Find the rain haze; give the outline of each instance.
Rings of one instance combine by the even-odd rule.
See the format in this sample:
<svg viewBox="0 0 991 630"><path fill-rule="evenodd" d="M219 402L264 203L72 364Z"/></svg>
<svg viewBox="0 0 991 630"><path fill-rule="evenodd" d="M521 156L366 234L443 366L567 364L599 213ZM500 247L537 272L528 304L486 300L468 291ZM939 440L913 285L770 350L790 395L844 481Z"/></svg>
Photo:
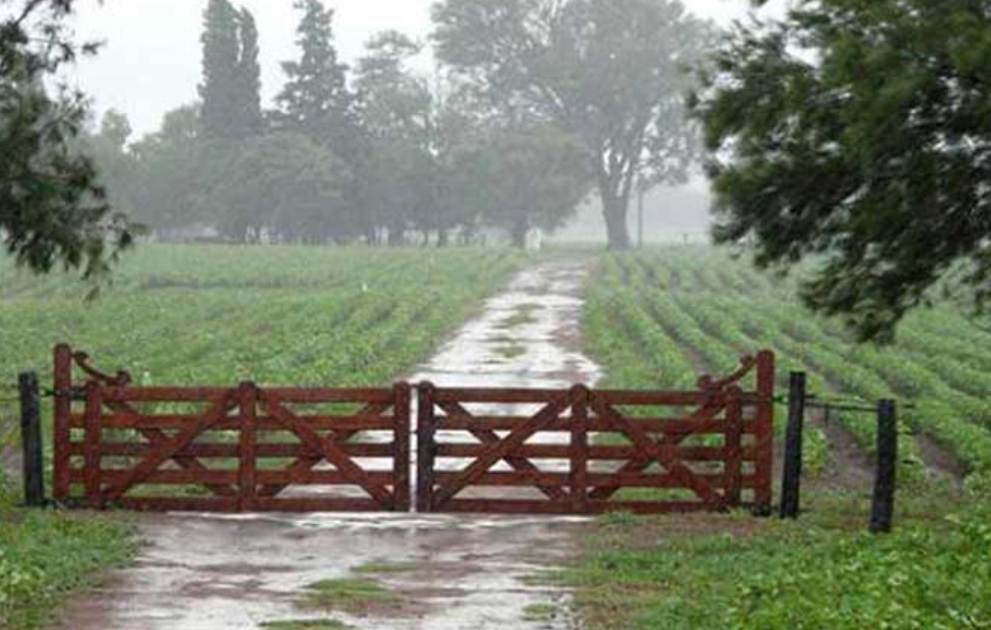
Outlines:
<svg viewBox="0 0 991 630"><path fill-rule="evenodd" d="M755 630L991 627L991 195L991 0L0 0L0 629L27 630Z"/></svg>
<svg viewBox="0 0 991 630"><path fill-rule="evenodd" d="M76 24L81 38L106 42L99 56L80 63L75 73L78 83L94 97L99 111L113 108L127 113L136 132L140 134L155 130L161 122L161 115L172 108L197 99L196 85L200 82L200 34L205 0L87 0L80 8ZM434 0L336 0L327 4L335 11L334 26L342 58L351 62L361 55L366 42L376 31L397 30L425 40L431 31L430 12ZM249 8L259 22L263 94L271 99L284 81L280 63L297 57L295 30L299 13L293 9L293 0L245 0L234 4ZM699 15L725 25L746 16L749 10L747 0L694 0L686 3L687 8Z"/></svg>
<svg viewBox="0 0 991 630"><path fill-rule="evenodd" d="M107 42L98 57L81 62L75 72L75 80L94 97L97 111L112 109L127 113L137 136L157 129L166 110L197 100L196 87L200 81L200 27L206 0L108 0L101 4L91 0L81 9L77 24L81 37ZM334 28L342 58L350 63L362 55L365 44L374 33L396 29L426 42L431 31L430 10L434 0L375 1L337 0L327 4L334 10ZM646 196L644 207L644 239L649 242L704 242L708 239L710 197L707 182L695 175L689 184L675 188L657 187ZM297 57L295 28L298 17L291 0L245 0L236 4L249 8L259 22L263 97L271 101L285 79L280 63ZM550 237L557 242L603 242L604 225L599 206L593 200L583 205L577 217ZM746 17L750 11L747 0L694 0L685 4L691 12L725 26ZM432 71L431 55L425 53L417 62L426 73ZM761 14L780 15L780 0L763 9ZM630 229L639 229L638 219L630 217Z"/></svg>

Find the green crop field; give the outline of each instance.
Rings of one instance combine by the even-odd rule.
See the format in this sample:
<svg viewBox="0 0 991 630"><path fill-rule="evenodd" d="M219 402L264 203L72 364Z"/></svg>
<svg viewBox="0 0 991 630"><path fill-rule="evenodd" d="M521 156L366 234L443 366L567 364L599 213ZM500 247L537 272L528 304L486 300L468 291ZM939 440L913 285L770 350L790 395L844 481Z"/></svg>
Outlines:
<svg viewBox="0 0 991 630"><path fill-rule="evenodd" d="M125 260L109 289L96 301L83 302L86 287L61 276L41 280L19 273L8 264L0 268L0 382L12 382L19 370L36 369L45 374L50 369L52 345L64 341L90 353L97 365L107 369L128 368L137 380L159 384L233 384L248 378L267 384L356 386L387 383L422 356L454 328L522 262L523 257L506 250L394 251L356 249L145 246Z"/></svg>
<svg viewBox="0 0 991 630"><path fill-rule="evenodd" d="M812 316L798 303L794 283L756 272L745 260L738 260L725 251L709 248L672 248L606 258L588 292L587 340L594 355L606 365L611 383L622 386L676 388L693 387L696 373L730 373L739 356L765 347L774 350L779 358L779 386L785 391L789 370L808 371L810 391L819 395L853 397L872 403L887 396L902 401L905 432L900 439L906 479L921 474L923 467L938 468L932 448L943 450L960 464L952 469L982 480L991 470L991 353L991 335L977 327L951 305L944 304L912 314L900 330L897 342L891 347L858 346L840 322ZM875 420L870 414L838 413L831 416L867 454L875 448ZM816 465L826 456L822 434L813 432L809 439L811 464Z"/></svg>

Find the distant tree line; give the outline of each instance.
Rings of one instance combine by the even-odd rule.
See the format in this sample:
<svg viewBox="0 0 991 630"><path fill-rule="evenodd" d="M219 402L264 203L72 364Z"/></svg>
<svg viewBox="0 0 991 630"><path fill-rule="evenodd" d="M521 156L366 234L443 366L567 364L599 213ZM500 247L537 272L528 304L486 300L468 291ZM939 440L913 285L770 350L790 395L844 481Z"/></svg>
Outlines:
<svg viewBox="0 0 991 630"><path fill-rule="evenodd" d="M557 226L590 189L602 199L611 248L628 246L626 212L634 188L683 180L700 153L694 124L704 128L706 168L717 197L717 243L751 243L758 264L787 270L812 256L818 263L804 276L803 297L812 308L845 318L863 340L889 341L902 317L944 292L968 303L978 317L991 312L990 116L991 6L979 0L796 0L781 20L750 20L717 37L676 0L441 0L434 8L433 40L440 78L425 77L409 68L421 45L395 32L376 35L353 70L339 63L333 42L332 13L316 0L300 1L299 59L285 63L287 80L272 112L261 107L257 28L250 13L223 0L212 0L205 14L203 77L199 101L166 114L159 131L134 141L126 117L109 111L95 129L84 131L89 101L59 81L61 68L99 46L76 42L65 26L76 0L0 0L0 243L21 265L41 273L59 266L98 278L133 240L135 216L161 234L206 222L234 241L403 243L418 231L440 245L489 225L504 227L517 239L531 226ZM682 69L698 69L696 86Z"/></svg>
<svg viewBox="0 0 991 630"><path fill-rule="evenodd" d="M520 246L532 228L552 230L563 225L593 190L602 198L612 246L627 247L626 211L635 182L668 183L684 179L696 154L695 129L683 114L688 75L681 67L700 51L708 30L670 0L448 0L435 6L433 39L441 66L432 76L414 69L424 45L396 31L376 34L352 68L340 61L335 44L332 11L319 0L298 0L297 57L282 64L286 79L270 110L262 107L257 26L251 12L223 0L210 0L204 14L201 81L198 101L166 113L159 131L134 140L126 116L112 110L81 140L100 168L112 204L165 239L186 236L208 227L230 242L407 244L412 241L443 246L455 239L471 241L487 227L503 230Z"/></svg>

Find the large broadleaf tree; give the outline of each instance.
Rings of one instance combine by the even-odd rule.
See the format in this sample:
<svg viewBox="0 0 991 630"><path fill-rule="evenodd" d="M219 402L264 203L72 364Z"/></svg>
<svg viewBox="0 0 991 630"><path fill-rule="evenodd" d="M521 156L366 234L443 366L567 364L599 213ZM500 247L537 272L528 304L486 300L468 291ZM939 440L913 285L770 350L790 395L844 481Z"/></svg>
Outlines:
<svg viewBox="0 0 991 630"><path fill-rule="evenodd" d="M475 83L498 107L516 110L522 107L581 141L602 203L610 247L623 250L631 245L627 216L632 192L640 180L658 184L684 181L697 157L697 131L686 115L685 106L691 78L685 67L698 59L711 40L712 29L676 0L445 0L435 6L433 15L438 58Z"/></svg>
<svg viewBox="0 0 991 630"><path fill-rule="evenodd" d="M696 106L712 156L709 170L718 199L717 241L724 243L754 241L758 264L786 269L809 257L819 261L804 278L803 294L808 304L822 312L845 317L863 340L889 341L904 315L932 298L936 286L951 280L981 309L991 294L991 3L982 0L800 0L782 20L754 21L740 25L723 43Z"/></svg>

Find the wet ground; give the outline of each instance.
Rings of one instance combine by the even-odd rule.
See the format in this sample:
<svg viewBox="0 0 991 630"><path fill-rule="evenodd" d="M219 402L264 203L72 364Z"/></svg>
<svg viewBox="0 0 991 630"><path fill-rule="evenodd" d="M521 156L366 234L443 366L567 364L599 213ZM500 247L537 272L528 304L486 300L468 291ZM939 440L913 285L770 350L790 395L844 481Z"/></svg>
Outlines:
<svg viewBox="0 0 991 630"><path fill-rule="evenodd" d="M137 521L145 544L135 565L110 577L105 586L71 605L62 627L74 630L252 630L270 621L331 617L362 629L483 630L487 629L570 628L575 624L563 614L548 614L547 603L565 611L568 594L557 589L529 584L526 578L565 560L574 551L576 538L585 525L583 519L408 515L282 515L244 516L174 515L142 517ZM580 352L581 287L588 272L585 260L544 262L519 274L503 292L488 301L480 315L463 328L409 379L414 382L429 380L441 386L531 387L556 388L579 382L595 384L599 369ZM320 614L301 609L296 603L307 585L322 580L345 578L372 564L382 565L382 573L370 577L396 593L394 605L369 611L366 615Z"/></svg>

